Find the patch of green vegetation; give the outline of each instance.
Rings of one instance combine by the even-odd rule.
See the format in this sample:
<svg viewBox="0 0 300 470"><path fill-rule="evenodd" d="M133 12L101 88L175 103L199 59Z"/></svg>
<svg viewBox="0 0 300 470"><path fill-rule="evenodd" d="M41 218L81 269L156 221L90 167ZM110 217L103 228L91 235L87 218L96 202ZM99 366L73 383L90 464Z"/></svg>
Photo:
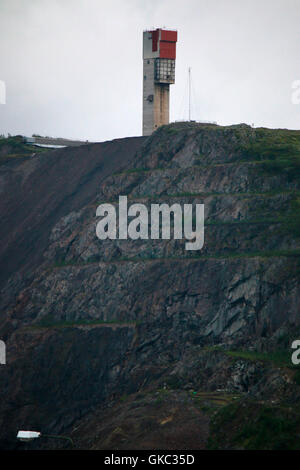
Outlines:
<svg viewBox="0 0 300 470"><path fill-rule="evenodd" d="M206 193L208 194L201 193L183 192L182 193L166 194L162 196L160 195L154 197L157 198L170 198L179 197L177 198L184 197L195 197L199 196L202 197L209 196L213 193ZM149 196L150 198L153 196Z"/></svg>
<svg viewBox="0 0 300 470"><path fill-rule="evenodd" d="M133 168L131 169L126 170L119 172L113 173L113 175L133 174L136 173L142 173L151 171L150 169L144 168Z"/></svg>
<svg viewBox="0 0 300 470"><path fill-rule="evenodd" d="M234 394L222 392L202 392L204 391L195 392L191 392L191 397L196 405L204 411L204 406L208 411L213 411L222 407L226 406L231 403L236 402L241 398L241 394Z"/></svg>
<svg viewBox="0 0 300 470"><path fill-rule="evenodd" d="M288 366L292 367L291 358L291 352L286 350L281 350L270 352L266 352L264 353L255 351L251 351L224 351L224 353L230 357L237 359L243 359L251 361L257 361L268 362L272 363L277 366L284 366L288 367Z"/></svg>
<svg viewBox="0 0 300 470"><path fill-rule="evenodd" d="M288 257L295 258L300 256L300 248L295 250L277 250L267 251L245 252L231 252L218 254L218 253L211 255L207 255L203 256L201 253L197 256L187 259L235 259L250 258L259 257L263 258L280 257Z"/></svg>
<svg viewBox="0 0 300 470"><path fill-rule="evenodd" d="M290 180L299 180L300 174L300 133L296 131L283 130L279 129L274 130L268 129L256 129L255 133L256 139L250 144L245 145L242 149L244 158L247 159L251 158L263 162L262 167L265 173L270 175L277 174L287 174Z"/></svg>
<svg viewBox="0 0 300 470"><path fill-rule="evenodd" d="M267 258L272 257L296 257L300 256L300 249L295 249L297 250L280 250L264 251L260 251L248 253L239 253L235 256L239 257L263 257ZM234 253L233 255L232 253L232 257L235 257ZM230 253L229 256L230 258Z"/></svg>
<svg viewBox="0 0 300 470"><path fill-rule="evenodd" d="M279 174L286 173L290 180L299 180L300 172L300 159L298 155L291 155L289 156L282 156L278 157L273 160L265 161L262 166L266 173L273 174Z"/></svg>
<svg viewBox="0 0 300 470"><path fill-rule="evenodd" d="M208 346L203 349L209 351L214 351L219 352L228 356L236 360L241 359L254 362L258 361L270 363L278 367L287 367L293 369L297 367L292 364L291 360L291 356L292 352L288 343L288 347L283 349L279 349L275 351L265 352L261 352L250 350L227 350L217 345L213 346Z"/></svg>
<svg viewBox="0 0 300 470"><path fill-rule="evenodd" d="M3 164L7 162L12 159L18 158L22 158L31 157L32 153L36 153L45 151L49 151L49 148L37 147L27 144L23 141L23 137L18 135L18 136L9 137L0 139L0 164Z"/></svg>
<svg viewBox="0 0 300 470"><path fill-rule="evenodd" d="M24 152L24 151L27 147L28 146L24 143L23 138L22 136L12 136L14 137L1 138L0 141L0 149L4 147L9 146L15 153L19 153L20 151Z"/></svg>
<svg viewBox="0 0 300 470"><path fill-rule="evenodd" d="M291 202L290 206L290 210L288 212L285 216L286 217L282 217L283 231L291 235L296 239L300 238L300 198L299 196L295 196L295 197Z"/></svg>
<svg viewBox="0 0 300 470"><path fill-rule="evenodd" d="M54 262L53 268L75 267L86 266L99 262L112 264L112 263L135 262L133 263L142 262L174 261L192 261L216 259L217 260L228 259L259 258L283 257L290 258L296 258L300 257L300 248L295 250L278 250L268 251L244 252L236 252L218 253L210 255L195 254L194 256L170 256L166 257L144 256L143 255L136 257L120 257L109 260L95 260L92 258L85 261L67 261L63 260Z"/></svg>
<svg viewBox="0 0 300 470"><path fill-rule="evenodd" d="M129 396L129 395L125 393L126 394L123 394L120 398L120 402L126 402L128 400Z"/></svg>
<svg viewBox="0 0 300 470"><path fill-rule="evenodd" d="M277 410L267 407L263 407L255 421L256 422L250 422L243 427L235 438L236 442L241 444L244 448L249 450L260 449L280 450L295 449L299 449L299 443L297 435L297 429L299 429L299 424L296 420L290 419L280 413L276 413Z"/></svg>
<svg viewBox="0 0 300 470"><path fill-rule="evenodd" d="M55 321L50 314L44 317L41 321L30 326L30 328L61 328L81 326L105 325L116 324L120 325L125 324L130 324L135 325L135 322L129 322L116 320L112 320L106 321L98 319L87 319L71 320L67 320Z"/></svg>
<svg viewBox="0 0 300 470"><path fill-rule="evenodd" d="M179 129L172 127L166 126L164 130L166 133L172 135L180 133L180 129Z"/></svg>
<svg viewBox="0 0 300 470"><path fill-rule="evenodd" d="M221 220L214 220L212 219L204 224L207 226L212 225L242 225L261 224L266 225L271 224L275 224L282 223L277 219L272 218L274 219L260 218L262 219L253 219L249 220L245 219L239 220L236 219L223 221ZM193 218L193 223L195 223L194 219Z"/></svg>
<svg viewBox="0 0 300 470"><path fill-rule="evenodd" d="M208 445L208 449L236 448L250 450L290 450L299 448L299 439L300 421L299 414L283 407L272 407L251 402L240 406L240 404L231 404L217 412L211 423L211 434Z"/></svg>

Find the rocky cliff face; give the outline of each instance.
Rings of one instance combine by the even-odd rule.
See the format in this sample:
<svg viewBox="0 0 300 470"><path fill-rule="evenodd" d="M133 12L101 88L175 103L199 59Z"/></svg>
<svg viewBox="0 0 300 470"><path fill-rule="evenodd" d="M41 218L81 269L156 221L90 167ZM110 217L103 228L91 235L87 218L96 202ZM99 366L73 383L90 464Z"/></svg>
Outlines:
<svg viewBox="0 0 300 470"><path fill-rule="evenodd" d="M226 127L192 124L177 124L162 127L147 139L133 139L51 152L17 164L6 163L1 167L3 186L9 202L4 206L3 245L1 338L7 343L7 364L0 369L1 402L0 406L2 447L13 447L16 429L28 426L48 432L72 434L80 448L123 448L160 446L171 448L206 447L210 428L214 432L212 413L217 416L236 399L239 404L251 397L259 403L266 401L271 407L286 400L297 404L300 396L296 369L291 368L290 343L300 331L299 257L299 164L300 132L251 128L245 125ZM101 203L117 204L119 195L127 195L129 203L185 203L205 205L205 241L202 251L185 251L185 240L99 240L96 236L96 208ZM188 427L197 420L199 440L189 437ZM219 436L215 440L220 447L244 446L225 441ZM100 419L102 427L94 431Z"/></svg>

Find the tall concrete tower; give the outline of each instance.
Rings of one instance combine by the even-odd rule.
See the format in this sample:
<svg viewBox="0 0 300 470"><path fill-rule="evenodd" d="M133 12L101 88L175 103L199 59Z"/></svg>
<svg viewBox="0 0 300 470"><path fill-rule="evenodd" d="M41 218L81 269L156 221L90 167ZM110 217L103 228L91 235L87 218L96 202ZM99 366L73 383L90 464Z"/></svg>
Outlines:
<svg viewBox="0 0 300 470"><path fill-rule="evenodd" d="M169 123L169 85L175 83L175 65L176 53L177 31L157 29L152 31L144 31L143 36L143 135L148 136L160 126Z"/></svg>

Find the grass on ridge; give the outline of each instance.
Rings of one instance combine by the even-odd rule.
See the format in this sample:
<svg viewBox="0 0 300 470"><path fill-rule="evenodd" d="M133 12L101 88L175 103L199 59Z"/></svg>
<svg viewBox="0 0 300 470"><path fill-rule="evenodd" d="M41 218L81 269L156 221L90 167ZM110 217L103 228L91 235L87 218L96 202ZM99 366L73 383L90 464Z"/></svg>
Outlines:
<svg viewBox="0 0 300 470"><path fill-rule="evenodd" d="M30 325L30 328L61 328L81 326L107 325L124 325L128 324L135 325L137 322L130 321L126 321L112 320L106 321L98 319L87 319L71 320L67 320L55 321L49 314L40 321L34 324Z"/></svg>

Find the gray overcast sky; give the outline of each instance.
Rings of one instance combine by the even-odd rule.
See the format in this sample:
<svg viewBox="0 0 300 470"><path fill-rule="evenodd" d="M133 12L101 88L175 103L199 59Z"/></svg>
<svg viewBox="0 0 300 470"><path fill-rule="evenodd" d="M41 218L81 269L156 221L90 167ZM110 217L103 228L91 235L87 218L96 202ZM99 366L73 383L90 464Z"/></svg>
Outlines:
<svg viewBox="0 0 300 470"><path fill-rule="evenodd" d="M291 103L292 83L300 78L300 0L61 0L0 0L0 79L6 83L6 105L0 105L0 133L32 135L36 134L102 141L119 137L141 135L142 107L142 30L154 27L165 27L178 30L176 70L176 84L171 86L171 120L187 119L187 68L192 67L192 120L216 120L220 125L244 122L258 126L300 128L300 104L296 105Z"/></svg>

